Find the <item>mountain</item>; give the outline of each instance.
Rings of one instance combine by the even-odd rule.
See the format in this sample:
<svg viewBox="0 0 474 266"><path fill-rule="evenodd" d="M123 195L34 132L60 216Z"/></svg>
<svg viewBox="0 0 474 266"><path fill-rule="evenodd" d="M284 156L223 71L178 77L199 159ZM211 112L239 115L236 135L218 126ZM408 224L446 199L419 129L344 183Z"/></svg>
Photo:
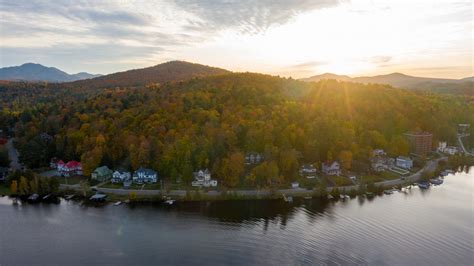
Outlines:
<svg viewBox="0 0 474 266"><path fill-rule="evenodd" d="M101 74L92 74L85 72L81 72L79 73L71 75L73 76L78 80L90 79L102 76Z"/></svg>
<svg viewBox="0 0 474 266"><path fill-rule="evenodd" d="M312 81L318 81L326 79L333 79L341 81L347 81L366 84L370 83L387 84L396 87L412 89L429 90L440 92L449 92L449 90L460 90L464 91L469 90L469 87L474 90L471 83L474 82L474 77L469 77L461 79L451 79L431 78L410 76L400 73L393 73L385 75L356 77L352 78L347 76L343 76L330 73L323 74L301 79L303 81L311 82Z"/></svg>
<svg viewBox="0 0 474 266"><path fill-rule="evenodd" d="M325 74L317 75L307 78L303 78L300 80L305 81L314 81L327 80L332 79L342 81L347 81L351 80L351 77L344 75L339 75L331 73L323 73Z"/></svg>
<svg viewBox="0 0 474 266"><path fill-rule="evenodd" d="M128 87L141 86L154 83L161 83L182 81L197 77L211 76L231 73L228 71L223 69L182 61L171 61L150 67L125 71L102 76L86 80L76 81L68 84L75 86L85 86L90 88L113 87Z"/></svg>
<svg viewBox="0 0 474 266"><path fill-rule="evenodd" d="M18 66L0 68L0 80L12 80L35 81L62 82L67 82L94 77L98 76L83 72L76 74L71 75L65 72L53 67L47 67L40 64L30 63L25 63L24 65Z"/></svg>

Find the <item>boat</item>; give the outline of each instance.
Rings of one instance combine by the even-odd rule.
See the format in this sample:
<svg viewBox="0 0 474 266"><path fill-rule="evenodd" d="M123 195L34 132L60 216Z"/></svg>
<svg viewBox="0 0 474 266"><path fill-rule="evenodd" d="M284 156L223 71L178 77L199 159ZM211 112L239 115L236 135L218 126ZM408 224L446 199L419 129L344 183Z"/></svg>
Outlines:
<svg viewBox="0 0 474 266"><path fill-rule="evenodd" d="M431 184L437 185L441 185L444 181L443 179L439 178L433 178L435 179L430 179Z"/></svg>
<svg viewBox="0 0 474 266"><path fill-rule="evenodd" d="M51 194L49 194L45 196L41 199L46 200L51 197Z"/></svg>
<svg viewBox="0 0 474 266"><path fill-rule="evenodd" d="M72 195L68 195L64 198L67 200L70 200L74 198L76 196L73 194Z"/></svg>
<svg viewBox="0 0 474 266"><path fill-rule="evenodd" d="M393 190L384 190L384 194L389 195L393 194Z"/></svg>
<svg viewBox="0 0 474 266"><path fill-rule="evenodd" d="M118 206L122 204L122 202L120 201L118 201L114 203L114 206Z"/></svg>
<svg viewBox="0 0 474 266"><path fill-rule="evenodd" d="M128 199L124 201L125 204L129 204L130 202L130 200Z"/></svg>
<svg viewBox="0 0 474 266"><path fill-rule="evenodd" d="M28 197L28 201L30 202L34 202L38 201L39 197L39 195L35 193L36 194L33 194Z"/></svg>
<svg viewBox="0 0 474 266"><path fill-rule="evenodd" d="M339 196L341 200L344 200L345 198L343 194L340 194Z"/></svg>
<svg viewBox="0 0 474 266"><path fill-rule="evenodd" d="M447 171L445 170L441 172L440 175L442 177L444 177L448 175Z"/></svg>
<svg viewBox="0 0 474 266"><path fill-rule="evenodd" d="M334 198L333 196L329 194L329 195L326 197L330 200Z"/></svg>
<svg viewBox="0 0 474 266"><path fill-rule="evenodd" d="M450 169L448 169L444 171L448 174L453 174L456 172Z"/></svg>
<svg viewBox="0 0 474 266"><path fill-rule="evenodd" d="M422 189L428 189L430 185L428 182L420 182L418 185L419 188Z"/></svg>
<svg viewBox="0 0 474 266"><path fill-rule="evenodd" d="M171 199L168 199L164 202L169 205L170 205L174 204L175 200Z"/></svg>
<svg viewBox="0 0 474 266"><path fill-rule="evenodd" d="M98 193L94 195L89 198L90 201L99 202L104 202L106 200L107 196L107 195L99 193Z"/></svg>

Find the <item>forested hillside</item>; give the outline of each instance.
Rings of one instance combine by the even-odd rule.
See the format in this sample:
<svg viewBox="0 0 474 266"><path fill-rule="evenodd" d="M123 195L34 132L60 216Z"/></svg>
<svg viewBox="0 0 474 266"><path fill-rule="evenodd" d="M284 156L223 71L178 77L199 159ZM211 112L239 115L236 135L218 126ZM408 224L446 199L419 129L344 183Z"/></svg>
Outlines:
<svg viewBox="0 0 474 266"><path fill-rule="evenodd" d="M106 164L110 167L129 167L133 169L142 166L154 168L168 181L190 181L192 170L208 167L219 181L230 188L243 183L251 185L269 185L288 181L294 178L301 163L314 163L334 159L367 162L372 148L384 148L392 155L408 154L408 146L401 134L410 130L423 130L433 132L435 140L447 140L454 143L457 123L474 123L474 98L422 93L398 89L383 85L367 85L330 80L310 83L257 74L241 73L194 79L179 83L133 88L94 90L72 90L63 88L17 83L4 84L0 86L3 108L0 119L1 126L5 128L14 123L22 159L32 167L46 165L52 156L81 160L86 174L99 165ZM250 151L264 153L265 162L251 170L244 168L244 154ZM53 136L53 141L46 141L40 137L41 132ZM474 144L472 135L469 144Z"/></svg>
<svg viewBox="0 0 474 266"><path fill-rule="evenodd" d="M191 78L226 74L230 72L223 69L182 61L171 61L151 67L136 69L110 74L87 80L74 81L66 86L71 87L96 88L111 88L120 87L143 86L148 84L180 81L187 80Z"/></svg>

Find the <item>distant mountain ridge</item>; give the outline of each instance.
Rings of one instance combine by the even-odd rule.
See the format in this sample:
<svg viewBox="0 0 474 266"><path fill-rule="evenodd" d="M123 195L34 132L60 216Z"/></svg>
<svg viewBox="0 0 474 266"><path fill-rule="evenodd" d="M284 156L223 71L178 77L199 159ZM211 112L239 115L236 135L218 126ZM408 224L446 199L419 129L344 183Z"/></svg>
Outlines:
<svg viewBox="0 0 474 266"><path fill-rule="evenodd" d="M87 72L82 72L75 74L69 74L65 72L54 67L47 67L40 64L32 63L26 63L20 66L16 66L0 68L0 80L17 81L36 81L59 82L69 82L79 80L92 78L100 76L100 75L85 73Z"/></svg>
<svg viewBox="0 0 474 266"><path fill-rule="evenodd" d="M102 76L96 78L85 80L81 80L69 83L67 84L75 87L86 86L90 88L125 87L142 86L155 83L177 82L186 80L197 77L202 77L219 75L231 73L230 71L224 69L182 61L170 61L165 63L160 64L150 67L125 71Z"/></svg>
<svg viewBox="0 0 474 266"><path fill-rule="evenodd" d="M318 81L328 79L333 79L341 81L348 81L360 83L373 83L388 84L395 87L400 87L413 89L422 88L436 87L443 86L442 84L460 84L466 82L470 82L474 81L474 77L469 77L461 79L451 79L433 78L419 77L411 76L400 73L393 73L385 75L356 77L352 78L348 76L343 76L330 73L325 73L325 74L313 76L308 78L306 78L300 80L309 82L314 81Z"/></svg>

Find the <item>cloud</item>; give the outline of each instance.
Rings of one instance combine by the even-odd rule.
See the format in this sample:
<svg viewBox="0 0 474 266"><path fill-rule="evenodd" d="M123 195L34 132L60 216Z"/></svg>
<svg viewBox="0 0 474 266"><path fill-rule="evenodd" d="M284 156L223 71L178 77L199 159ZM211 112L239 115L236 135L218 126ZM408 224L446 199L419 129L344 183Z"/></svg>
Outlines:
<svg viewBox="0 0 474 266"><path fill-rule="evenodd" d="M312 68L324 65L328 64L326 63L328 62L320 61L307 61L309 62L305 62L294 65L289 66L288 68L291 69L303 69Z"/></svg>
<svg viewBox="0 0 474 266"><path fill-rule="evenodd" d="M288 22L295 16L301 13L308 12L313 10L335 6L339 4L340 0L295 0L291 1L283 0L229 0L225 1L217 0L175 0L175 4L179 7L196 16L196 19L189 19L188 29L197 30L218 30L222 29L235 28L245 33L258 33L266 30L270 27L284 24Z"/></svg>
<svg viewBox="0 0 474 266"><path fill-rule="evenodd" d="M384 64L389 62L393 59L392 58L391 56L375 56L370 59L371 64L372 63L377 64Z"/></svg>

